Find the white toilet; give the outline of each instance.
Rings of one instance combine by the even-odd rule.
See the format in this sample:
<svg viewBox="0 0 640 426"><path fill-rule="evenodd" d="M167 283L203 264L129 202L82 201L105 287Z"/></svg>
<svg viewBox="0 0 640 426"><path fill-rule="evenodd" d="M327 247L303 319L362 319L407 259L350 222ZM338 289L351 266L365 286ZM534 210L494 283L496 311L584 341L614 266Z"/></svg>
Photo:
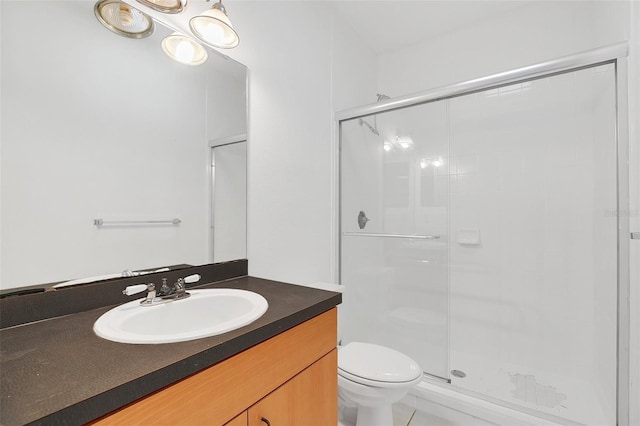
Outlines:
<svg viewBox="0 0 640 426"><path fill-rule="evenodd" d="M338 394L344 404L357 407L357 421L356 426L392 426L392 404L403 398L411 388L422 380L422 371L416 362L407 356L395 350L380 345L358 342L351 342L344 346L338 346Z"/></svg>

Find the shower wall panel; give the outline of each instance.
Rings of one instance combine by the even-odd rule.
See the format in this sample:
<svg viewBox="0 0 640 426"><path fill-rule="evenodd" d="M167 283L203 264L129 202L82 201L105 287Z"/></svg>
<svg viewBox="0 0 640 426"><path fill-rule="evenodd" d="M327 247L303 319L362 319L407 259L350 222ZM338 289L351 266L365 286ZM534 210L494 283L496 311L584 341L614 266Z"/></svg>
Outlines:
<svg viewBox="0 0 640 426"><path fill-rule="evenodd" d="M450 291L451 367L467 374L465 378L451 377L454 385L523 408L586 424L615 424L617 247L616 194L615 84L613 65L606 65L450 99L451 125ZM464 239L470 229L481 238L474 244Z"/></svg>

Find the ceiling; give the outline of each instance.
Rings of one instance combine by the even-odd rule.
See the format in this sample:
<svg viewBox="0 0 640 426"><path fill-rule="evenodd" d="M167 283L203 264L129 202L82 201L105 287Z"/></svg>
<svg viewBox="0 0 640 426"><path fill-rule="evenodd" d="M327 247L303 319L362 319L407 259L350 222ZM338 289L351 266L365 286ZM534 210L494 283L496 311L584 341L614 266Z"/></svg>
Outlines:
<svg viewBox="0 0 640 426"><path fill-rule="evenodd" d="M330 7L335 17L354 31L365 44L369 46L372 52L378 55L392 52L407 46L457 30L528 5L538 0L286 0L291 1L321 2ZM156 12L135 0L122 0L146 13L161 20L170 29L188 33L188 18L208 9L215 0L187 0L186 13L173 15ZM225 3L232 10L233 6Z"/></svg>
<svg viewBox="0 0 640 426"><path fill-rule="evenodd" d="M532 1L506 0L389 0L384 1L370 0L334 0L329 2L339 20L344 21L376 54L384 54L421 41L439 36L490 18L528 5Z"/></svg>

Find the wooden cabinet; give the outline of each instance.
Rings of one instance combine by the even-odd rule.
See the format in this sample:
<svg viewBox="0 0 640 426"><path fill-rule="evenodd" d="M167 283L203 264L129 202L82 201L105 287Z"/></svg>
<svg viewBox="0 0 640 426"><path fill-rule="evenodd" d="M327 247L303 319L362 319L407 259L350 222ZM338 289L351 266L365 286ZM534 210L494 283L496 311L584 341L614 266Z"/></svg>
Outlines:
<svg viewBox="0 0 640 426"><path fill-rule="evenodd" d="M337 382L333 376L337 376L337 350L335 349L328 354L268 395L248 410L248 426L289 426L293 425L304 426L327 426L337 424Z"/></svg>
<svg viewBox="0 0 640 426"><path fill-rule="evenodd" d="M224 425L235 426L246 425L267 426L262 417L273 426L305 425L329 426L337 424L337 354L336 347L337 317L334 308L276 336L118 410L93 422L94 425L148 425L155 424L188 425Z"/></svg>
<svg viewBox="0 0 640 426"><path fill-rule="evenodd" d="M247 426L247 421L248 423L247 417L248 413L245 411L230 421L225 424L224 426Z"/></svg>

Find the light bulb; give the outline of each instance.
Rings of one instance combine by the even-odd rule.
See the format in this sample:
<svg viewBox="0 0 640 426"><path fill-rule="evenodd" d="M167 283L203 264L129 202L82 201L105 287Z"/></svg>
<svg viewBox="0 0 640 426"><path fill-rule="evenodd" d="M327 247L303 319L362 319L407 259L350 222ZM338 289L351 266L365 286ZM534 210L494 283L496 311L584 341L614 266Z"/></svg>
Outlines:
<svg viewBox="0 0 640 426"><path fill-rule="evenodd" d="M213 22L208 22L203 30L203 34L205 38L215 45L219 45L224 43L224 35L225 31L221 26Z"/></svg>
<svg viewBox="0 0 640 426"><path fill-rule="evenodd" d="M193 61L195 53L195 50L193 46L190 42L185 40L181 40L176 47L175 55L177 60L181 62L187 63Z"/></svg>
<svg viewBox="0 0 640 426"><path fill-rule="evenodd" d="M162 48L169 57L181 63L188 65L199 65L205 62L208 56L206 50L192 39L176 32L162 40Z"/></svg>

